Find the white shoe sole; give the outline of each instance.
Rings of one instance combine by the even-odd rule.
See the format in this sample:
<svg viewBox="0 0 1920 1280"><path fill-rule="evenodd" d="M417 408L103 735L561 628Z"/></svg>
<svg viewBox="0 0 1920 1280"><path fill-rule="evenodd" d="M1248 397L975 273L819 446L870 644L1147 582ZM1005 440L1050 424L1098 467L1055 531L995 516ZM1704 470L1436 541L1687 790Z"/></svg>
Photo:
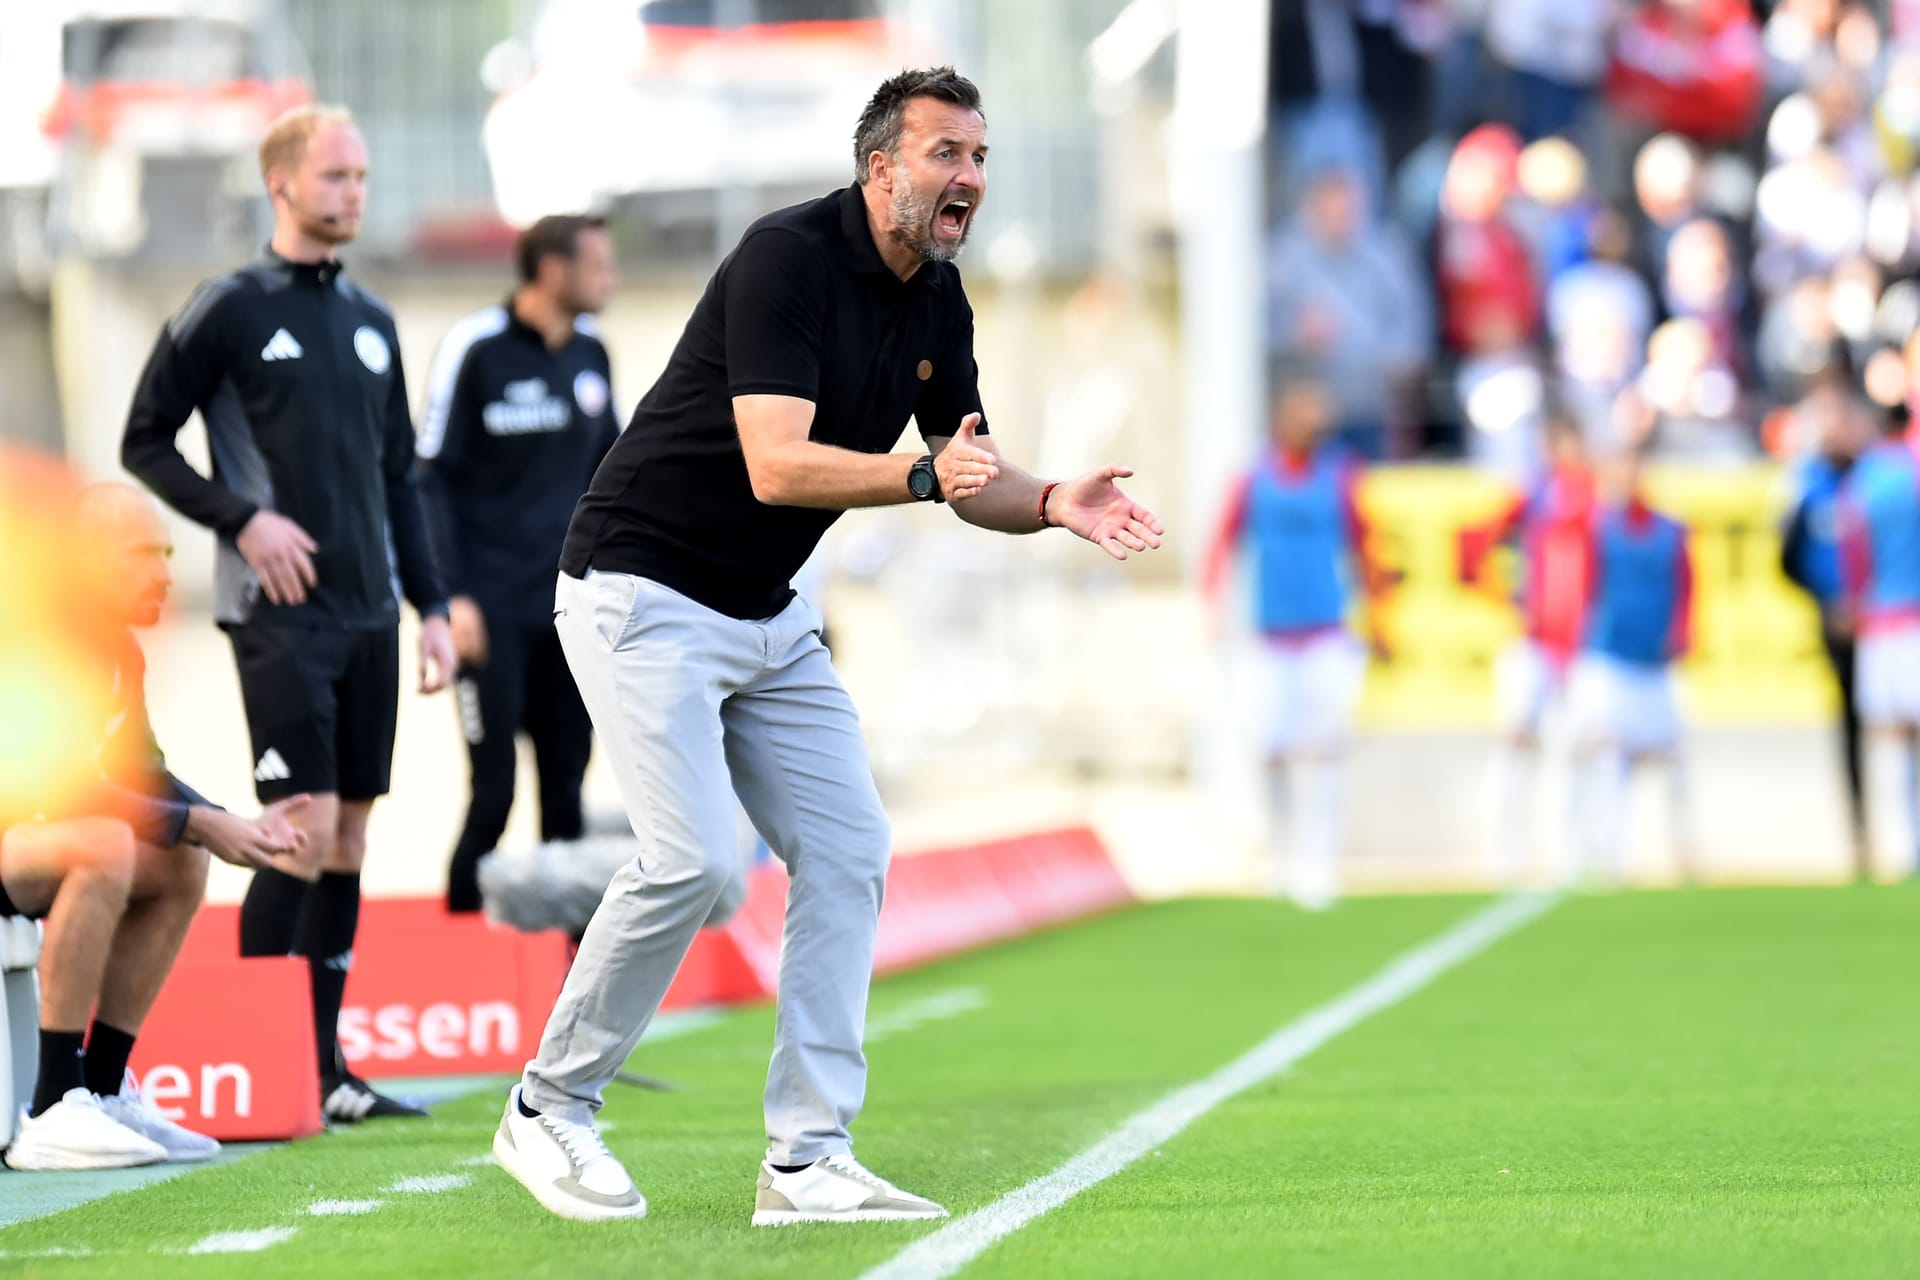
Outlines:
<svg viewBox="0 0 1920 1280"><path fill-rule="evenodd" d="M756 1210L752 1219L753 1226L783 1226L813 1223L840 1223L894 1221L932 1221L949 1217L947 1211L879 1210L857 1210L812 1212L797 1210Z"/></svg>
<svg viewBox="0 0 1920 1280"><path fill-rule="evenodd" d="M7 1150L5 1162L10 1169L25 1172L80 1171L140 1167L167 1162L165 1153L92 1152L68 1150L38 1151L30 1149L21 1152L16 1144Z"/></svg>
<svg viewBox="0 0 1920 1280"><path fill-rule="evenodd" d="M527 1189L544 1208L556 1215L569 1220L592 1223L645 1218L648 1205L643 1197L636 1206L624 1208L604 1206L581 1201L568 1196L550 1184L544 1184L526 1175L521 1168L518 1151L496 1128L493 1144L494 1156L500 1167Z"/></svg>

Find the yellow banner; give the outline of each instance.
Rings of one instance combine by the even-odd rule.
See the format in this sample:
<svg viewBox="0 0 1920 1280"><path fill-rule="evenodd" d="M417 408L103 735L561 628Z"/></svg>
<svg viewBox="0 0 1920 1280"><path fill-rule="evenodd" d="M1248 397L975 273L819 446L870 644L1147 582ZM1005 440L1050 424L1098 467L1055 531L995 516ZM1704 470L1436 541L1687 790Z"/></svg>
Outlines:
<svg viewBox="0 0 1920 1280"><path fill-rule="evenodd" d="M1663 468L1648 473L1648 494L1655 507L1688 525L1695 578L1694 652L1680 666L1682 705L1690 719L1707 725L1810 722L1831 716L1834 696L1820 641L1816 611L1779 571L1779 528L1784 492L1778 467L1758 466L1738 470ZM1487 591L1463 585L1457 578L1457 537L1462 527L1490 518L1512 494L1498 479L1465 469L1421 466L1376 469L1366 476L1359 498L1371 525L1376 560L1397 582L1381 608L1390 655L1372 666L1362 712L1363 723L1377 728L1434 729L1487 726L1493 722L1493 661L1520 632L1516 609Z"/></svg>

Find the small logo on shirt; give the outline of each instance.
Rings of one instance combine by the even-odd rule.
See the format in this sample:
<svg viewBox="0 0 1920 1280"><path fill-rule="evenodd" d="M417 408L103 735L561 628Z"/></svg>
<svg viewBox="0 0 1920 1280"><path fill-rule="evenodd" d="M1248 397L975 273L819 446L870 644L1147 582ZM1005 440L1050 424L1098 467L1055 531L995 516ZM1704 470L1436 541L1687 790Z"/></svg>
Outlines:
<svg viewBox="0 0 1920 1280"><path fill-rule="evenodd" d="M284 781L290 778L290 769L277 749L269 748L260 758L256 765L254 777L257 782Z"/></svg>
<svg viewBox="0 0 1920 1280"><path fill-rule="evenodd" d="M298 359L303 355L303 348L285 328L279 328L260 352L262 361L272 361Z"/></svg>
<svg viewBox="0 0 1920 1280"><path fill-rule="evenodd" d="M584 370L576 376L573 385L574 398L582 414L589 417L599 416L606 408L611 395L606 379L595 370Z"/></svg>
<svg viewBox="0 0 1920 1280"><path fill-rule="evenodd" d="M368 326L361 326L355 332L353 342L355 351L362 362L373 374L381 375L387 372L391 363L391 353L387 342L377 330Z"/></svg>
<svg viewBox="0 0 1920 1280"><path fill-rule="evenodd" d="M932 377L933 367L932 362L923 358L917 365L916 373L920 381L927 381Z"/></svg>
<svg viewBox="0 0 1920 1280"><path fill-rule="evenodd" d="M481 412L484 428L491 435L519 435L564 431L572 420L572 408L567 401L551 393L544 379L536 377L507 383L502 390L502 399L484 406Z"/></svg>

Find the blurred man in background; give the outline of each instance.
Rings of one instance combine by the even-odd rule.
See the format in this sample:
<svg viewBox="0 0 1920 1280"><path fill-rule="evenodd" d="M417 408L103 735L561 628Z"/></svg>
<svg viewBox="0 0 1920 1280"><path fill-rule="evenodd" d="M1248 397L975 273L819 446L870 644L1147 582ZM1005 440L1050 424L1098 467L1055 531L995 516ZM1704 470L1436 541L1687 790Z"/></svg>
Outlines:
<svg viewBox="0 0 1920 1280"><path fill-rule="evenodd" d="M1852 394L1850 381L1842 368L1832 367L1809 387L1795 411L1803 433L1816 449L1794 467L1794 497L1782 534L1782 568L1788 579L1805 592L1820 612L1822 642L1839 694L1838 724L1848 801L1849 827L1858 875L1863 879L1870 873L1861 751L1861 727L1855 696L1855 621L1847 598L1842 560L1840 497L1847 478L1868 441L1865 413Z"/></svg>
<svg viewBox="0 0 1920 1280"><path fill-rule="evenodd" d="M1908 875L1920 867L1920 786L1915 777L1914 744L1920 733L1920 471L1903 411L1886 412L1881 439L1861 456L1841 486L1842 560L1848 615L1856 620L1855 699L1859 717L1868 734L1865 766L1871 840L1882 863Z"/></svg>
<svg viewBox="0 0 1920 1280"><path fill-rule="evenodd" d="M310 965L324 1114L338 1122L423 1112L378 1094L348 1070L336 1039L338 1018L358 924L367 827L373 803L389 786L398 704L398 584L421 617L419 689L428 694L446 686L455 666L447 609L414 476L414 438L394 320L384 305L345 277L335 251L359 231L366 191L367 151L351 116L341 108L308 106L289 111L270 128L260 147L260 168L274 208L274 235L263 258L204 284L164 328L142 375L127 421L122 453L124 464L179 512L217 534L216 619L232 641L251 735L257 796L265 803L309 792L314 802L294 817L308 838L298 859L256 872L240 917L243 956L301 954ZM206 424L214 475L202 476L181 456L174 437L197 408Z"/></svg>
<svg viewBox="0 0 1920 1280"><path fill-rule="evenodd" d="M522 231L514 251L519 284L509 299L464 317L445 338L431 373L428 402L418 438L421 484L435 538L436 557L449 593L453 640L461 665L455 688L471 766L471 795L448 871L447 906L456 913L480 910L479 860L494 848L506 826L515 793L518 734L532 741L539 773L542 841L577 840L583 832L581 788L591 749L591 725L553 627L553 583L572 510L620 430L611 399L609 358L590 318L605 308L616 282L612 241L603 219L550 215Z"/></svg>
<svg viewBox="0 0 1920 1280"><path fill-rule="evenodd" d="M1668 780L1669 828L1682 874L1694 877L1680 746L1680 724L1671 667L1691 646L1693 576L1685 526L1649 507L1641 482L1647 445L1640 441L1612 462L1595 525L1593 587L1582 649L1570 676L1568 698L1575 752L1576 842L1585 843L1570 871L1618 885L1624 878L1629 793L1633 772L1641 765L1664 764Z"/></svg>
<svg viewBox="0 0 1920 1280"><path fill-rule="evenodd" d="M127 1069L133 1046L203 899L209 854L238 866L260 869L297 852L307 837L296 825L309 797L289 796L252 821L218 809L168 771L145 712L144 658L131 630L157 623L171 583L171 542L159 513L143 494L122 485L94 485L77 495L62 636L73 650L98 666L111 696L95 744L101 775L84 800L0 833L0 917L17 914L44 920L38 1070L33 1096L4 1161L17 1170L97 1169L212 1158L220 1144L177 1125L141 1095Z"/></svg>
<svg viewBox="0 0 1920 1280"><path fill-rule="evenodd" d="M1555 728L1564 709L1567 675L1584 637L1594 578L1594 543L1597 502L1593 472L1578 423L1562 412L1549 416L1546 426L1548 468L1529 490L1517 494L1490 520L1461 530L1458 550L1462 581L1481 583L1492 549L1507 541L1519 540L1521 637L1500 656L1495 673L1496 717L1503 741L1494 772L1492 838L1497 875L1510 885L1523 879L1531 849L1533 803L1540 781L1539 763L1544 736Z"/></svg>
<svg viewBox="0 0 1920 1280"><path fill-rule="evenodd" d="M1422 372L1432 353L1431 301L1412 254L1395 228L1372 217L1363 183L1348 169L1330 164L1312 176L1295 217L1275 236L1268 267L1269 342L1273 355L1290 365L1310 369L1332 396L1337 440L1367 458L1378 459L1388 452L1389 438L1414 417Z"/></svg>
<svg viewBox="0 0 1920 1280"><path fill-rule="evenodd" d="M1370 602L1378 595L1378 577L1369 558L1366 526L1354 495L1358 468L1350 452L1325 442L1333 420L1329 392L1319 383L1294 381L1277 395L1269 442L1230 498L1203 571L1205 588L1217 611L1235 553L1245 544L1253 560L1253 609L1260 642L1261 690L1256 711L1263 726L1275 888L1311 910L1329 907L1340 890L1339 862L1345 828L1345 760L1367 659L1348 629L1347 616L1356 578ZM1384 649L1376 611L1368 610L1375 649Z"/></svg>

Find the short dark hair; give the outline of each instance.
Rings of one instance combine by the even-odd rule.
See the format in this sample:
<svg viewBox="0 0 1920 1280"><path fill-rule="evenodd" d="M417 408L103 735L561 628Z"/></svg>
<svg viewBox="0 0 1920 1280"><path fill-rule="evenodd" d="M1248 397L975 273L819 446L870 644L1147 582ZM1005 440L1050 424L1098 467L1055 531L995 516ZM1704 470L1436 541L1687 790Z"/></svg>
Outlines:
<svg viewBox="0 0 1920 1280"><path fill-rule="evenodd" d="M558 256L571 260L577 251L579 235L586 230L604 230L608 224L604 217L585 215L549 215L539 219L522 231L516 240L514 253L517 276L521 283L532 283L537 276L541 261L548 256Z"/></svg>
<svg viewBox="0 0 1920 1280"><path fill-rule="evenodd" d="M903 71L882 83L869 100L859 118L854 136L855 183L863 186L868 178L869 156L878 151L891 157L897 154L903 128L904 111L908 102L916 98L931 98L971 110L984 116L979 89L950 65L931 68Z"/></svg>

